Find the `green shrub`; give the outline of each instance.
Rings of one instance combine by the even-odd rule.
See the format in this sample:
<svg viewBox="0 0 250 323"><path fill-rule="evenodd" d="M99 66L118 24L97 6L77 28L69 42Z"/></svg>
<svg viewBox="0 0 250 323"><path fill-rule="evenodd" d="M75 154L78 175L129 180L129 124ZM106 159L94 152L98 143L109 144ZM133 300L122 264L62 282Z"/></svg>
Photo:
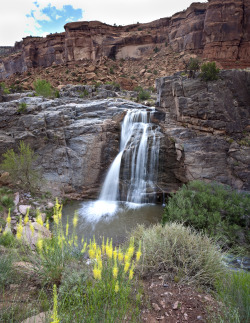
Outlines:
<svg viewBox="0 0 250 323"><path fill-rule="evenodd" d="M156 46L154 49L155 54L156 53L160 51L160 49Z"/></svg>
<svg viewBox="0 0 250 323"><path fill-rule="evenodd" d="M38 171L34 170L33 165L36 159L36 156L33 150L29 147L29 143L27 145L21 140L18 149L18 153L15 153L13 149L8 149L6 153L3 154L4 159L0 167L9 173L12 180L15 184L20 186L26 190L32 191L36 190L41 179L40 175L39 175Z"/></svg>
<svg viewBox="0 0 250 323"><path fill-rule="evenodd" d="M224 272L224 266L222 263L222 255L215 244L206 236L204 236L197 232L180 224L173 223L167 224L163 227L159 224L146 228L143 226L138 226L132 233L136 241L141 240L142 242L143 259L138 269L142 275L150 275L164 273L171 275L175 279L181 282L186 282L193 283L205 286L213 286L215 282Z"/></svg>
<svg viewBox="0 0 250 323"><path fill-rule="evenodd" d="M183 186L176 194L172 194L166 205L163 217L163 223L176 221L195 228L195 229L205 231L209 236L217 237L222 244L231 247L237 246L240 240L244 239L244 243L246 247L249 246L250 238L248 234L248 219L250 212L250 195L246 193L239 193L229 187L214 183L209 184L199 181L193 181L188 184Z"/></svg>
<svg viewBox="0 0 250 323"><path fill-rule="evenodd" d="M190 58L187 68L187 69L189 72L189 77L193 77L194 79L195 73L195 72L199 71L200 67L200 63L198 59L196 58Z"/></svg>
<svg viewBox="0 0 250 323"><path fill-rule="evenodd" d="M220 301L224 304L224 308L220 317L217 317L217 321L228 323L243 322L245 323L250 322L250 272L229 272L224 278L217 281L216 288Z"/></svg>
<svg viewBox="0 0 250 323"><path fill-rule="evenodd" d="M138 96L138 100L140 101L144 100L148 100L150 97L150 93L147 91L143 89L140 91L139 90Z"/></svg>
<svg viewBox="0 0 250 323"><path fill-rule="evenodd" d="M56 90L55 93L55 98L60 98L60 94L59 90Z"/></svg>
<svg viewBox="0 0 250 323"><path fill-rule="evenodd" d="M0 197L1 204L4 206L9 209L10 208L14 206L14 203L13 198L7 195L4 195Z"/></svg>
<svg viewBox="0 0 250 323"><path fill-rule="evenodd" d="M207 62L209 63L204 63L201 67L201 72L200 77L205 81L213 81L218 79L219 69L220 68L216 68L216 66L215 62Z"/></svg>
<svg viewBox="0 0 250 323"><path fill-rule="evenodd" d="M27 104L25 102L21 102L23 103L20 103L18 108L17 111L17 112L22 113L26 112L27 108Z"/></svg>
<svg viewBox="0 0 250 323"><path fill-rule="evenodd" d="M4 82L1 82L0 85L1 89L2 87L3 93L4 94L10 94L10 91L6 86Z"/></svg>
<svg viewBox="0 0 250 323"><path fill-rule="evenodd" d="M53 90L51 84L45 80L37 79L33 84L37 95L40 95L46 97L52 97L53 95Z"/></svg>
<svg viewBox="0 0 250 323"><path fill-rule="evenodd" d="M17 241L15 237L12 233L8 232L1 234L0 237L0 245L3 245L4 247L11 248L16 246L17 245Z"/></svg>

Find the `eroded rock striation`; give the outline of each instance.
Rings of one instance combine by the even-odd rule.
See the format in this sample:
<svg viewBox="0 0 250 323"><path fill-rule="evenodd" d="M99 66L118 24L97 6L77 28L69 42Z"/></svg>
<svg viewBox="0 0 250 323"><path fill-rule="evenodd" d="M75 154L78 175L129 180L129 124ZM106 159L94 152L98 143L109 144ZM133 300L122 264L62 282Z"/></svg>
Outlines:
<svg viewBox="0 0 250 323"><path fill-rule="evenodd" d="M40 37L26 37L21 43L17 43L10 56L0 58L0 79L4 79L15 73L21 73L30 68L42 67L77 62L84 60L97 61L101 64L104 57L115 59L143 59L150 50L166 46L170 46L175 52L185 52L198 54L208 59L218 61L224 68L243 67L250 67L250 5L248 0L209 0L208 3L193 3L188 9L178 13L169 18L163 18L149 23L124 26L111 26L97 21L69 23L65 25L65 32L49 35L44 38Z"/></svg>
<svg viewBox="0 0 250 323"><path fill-rule="evenodd" d="M233 71L221 71L219 81L207 82L202 81L198 78L194 79L189 79L178 73L170 77L161 78L157 80L158 100L158 106L166 114L166 118L162 125L166 136L170 136L175 143L178 160L183 162L184 175L183 179L188 181L196 179L215 181L230 185L236 188L241 189L250 190L250 102L250 71L231 70Z"/></svg>
<svg viewBox="0 0 250 323"><path fill-rule="evenodd" d="M12 148L16 150L20 140L30 144L31 148L35 150L38 157L36 167L40 168L45 179L42 187L53 191L57 195L70 195L71 197L90 198L97 198L109 167L119 151L120 137L120 125L128 109L139 109L148 107L133 102L117 98L107 99L100 99L108 95L114 95L112 91L101 89L96 99L99 95L99 100L87 100L79 97L87 87L90 92L92 87L74 86L70 85L61 90L61 98L52 100L45 99L41 97L30 97L30 93L8 95L9 101L0 104L0 161L4 152L8 149ZM174 143L162 134L160 154L160 163L158 179L159 193L163 190L171 191L181 184L180 180L175 176L175 172L181 165L176 159L176 154ZM164 118L164 114L155 111L154 121L157 125ZM23 113L18 112L19 104L24 101L27 105L27 110Z"/></svg>

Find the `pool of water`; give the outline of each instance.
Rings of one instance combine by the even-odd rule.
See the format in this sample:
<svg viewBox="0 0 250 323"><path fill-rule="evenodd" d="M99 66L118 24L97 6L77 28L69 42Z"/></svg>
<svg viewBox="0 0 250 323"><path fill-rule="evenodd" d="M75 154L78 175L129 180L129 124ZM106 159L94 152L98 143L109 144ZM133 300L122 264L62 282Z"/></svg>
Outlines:
<svg viewBox="0 0 250 323"><path fill-rule="evenodd" d="M109 237L113 239L114 244L118 244L125 241L130 232L139 224L143 224L146 226L160 222L163 212L163 206L150 204L140 204L116 202L94 201L74 201L63 206L62 219L63 224L65 228L68 217L69 227L69 233L71 233L73 229L72 221L75 212L78 212L78 223L76 229L76 233L80 239L82 237L89 240L94 236L99 243L104 235L105 238Z"/></svg>

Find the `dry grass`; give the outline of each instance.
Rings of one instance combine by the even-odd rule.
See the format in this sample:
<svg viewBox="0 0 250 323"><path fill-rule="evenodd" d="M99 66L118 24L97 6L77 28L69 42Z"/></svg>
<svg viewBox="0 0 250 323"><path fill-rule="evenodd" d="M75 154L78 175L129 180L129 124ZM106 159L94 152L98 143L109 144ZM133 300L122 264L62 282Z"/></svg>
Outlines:
<svg viewBox="0 0 250 323"><path fill-rule="evenodd" d="M143 258L141 263L138 267L139 272L144 276L165 273L171 276L171 278L181 282L192 283L209 287L213 286L217 278L221 276L225 270L222 260L222 253L211 239L195 231L180 224L172 223L166 224L163 228L160 224L152 226L146 229L144 226L138 226L132 234L136 241L142 240L142 250Z"/></svg>

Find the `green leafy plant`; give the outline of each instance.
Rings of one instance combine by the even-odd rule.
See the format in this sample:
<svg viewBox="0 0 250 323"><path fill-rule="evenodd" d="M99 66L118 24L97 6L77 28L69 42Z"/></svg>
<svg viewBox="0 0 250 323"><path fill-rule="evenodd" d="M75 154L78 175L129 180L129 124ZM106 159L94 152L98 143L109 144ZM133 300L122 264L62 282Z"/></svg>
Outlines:
<svg viewBox="0 0 250 323"><path fill-rule="evenodd" d="M164 225L165 223L177 221L193 227L198 230L206 232L210 236L216 237L223 246L234 247L241 241L245 247L249 246L248 224L248 219L250 212L250 195L246 193L240 193L234 190L229 187L214 183L209 184L201 181L193 181L179 189L176 194L172 194L167 203L162 220Z"/></svg>
<svg viewBox="0 0 250 323"><path fill-rule="evenodd" d="M12 149L7 150L3 155L4 160L0 166L1 168L9 173L12 180L16 185L21 186L24 190L34 191L38 188L38 184L41 179L39 172L34 169L33 165L37 158L34 152L30 147L28 143L27 145L21 140L18 149L18 154Z"/></svg>
<svg viewBox="0 0 250 323"><path fill-rule="evenodd" d="M23 103L20 103L18 108L17 111L17 112L22 113L26 112L27 110L27 104L25 102L21 102Z"/></svg>
<svg viewBox="0 0 250 323"><path fill-rule="evenodd" d="M14 206L14 202L12 197L8 195L2 195L0 198L1 204L7 208L9 209L10 208Z"/></svg>
<svg viewBox="0 0 250 323"><path fill-rule="evenodd" d="M207 62L209 63L204 63L201 67L201 72L200 77L205 81L213 81L218 79L219 69L218 67L217 69L215 62Z"/></svg>
<svg viewBox="0 0 250 323"><path fill-rule="evenodd" d="M52 97L53 95L53 90L51 84L45 80L37 79L33 84L37 95L40 95L46 97Z"/></svg>

